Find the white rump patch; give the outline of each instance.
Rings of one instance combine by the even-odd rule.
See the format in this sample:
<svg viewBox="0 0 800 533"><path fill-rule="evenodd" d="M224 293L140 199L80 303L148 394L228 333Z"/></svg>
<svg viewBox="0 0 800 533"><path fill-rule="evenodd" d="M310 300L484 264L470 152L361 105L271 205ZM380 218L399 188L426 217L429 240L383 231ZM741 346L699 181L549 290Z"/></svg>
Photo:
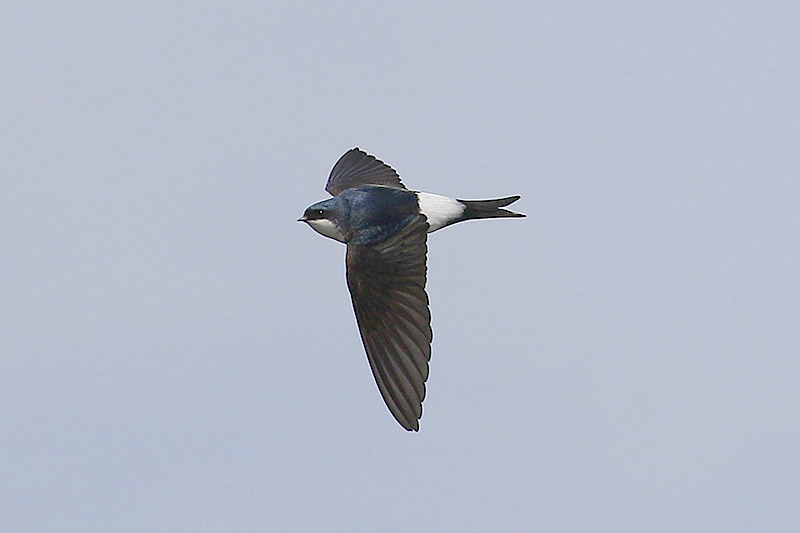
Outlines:
<svg viewBox="0 0 800 533"><path fill-rule="evenodd" d="M427 219L430 226L428 233L438 230L460 218L466 208L462 203L453 198L429 193L417 192L420 211Z"/></svg>
<svg viewBox="0 0 800 533"><path fill-rule="evenodd" d="M306 221L311 227L313 229L322 235L341 242L344 242L344 237L333 222L327 219L315 219Z"/></svg>

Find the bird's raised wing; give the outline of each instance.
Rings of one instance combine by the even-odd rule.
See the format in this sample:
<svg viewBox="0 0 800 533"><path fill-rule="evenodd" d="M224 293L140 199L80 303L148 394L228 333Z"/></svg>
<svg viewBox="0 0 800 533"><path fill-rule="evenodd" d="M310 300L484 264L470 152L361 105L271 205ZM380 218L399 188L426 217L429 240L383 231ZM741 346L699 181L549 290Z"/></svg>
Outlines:
<svg viewBox="0 0 800 533"><path fill-rule="evenodd" d="M405 429L417 431L422 413L422 402L425 396L425 383L428 376L432 337L428 299L425 289L426 279L426 241L428 224L424 216L418 215L389 239L370 245L348 244L346 259L348 284L358 325L370 365L380 392L391 413Z"/></svg>
<svg viewBox="0 0 800 533"><path fill-rule="evenodd" d="M396 171L383 162L357 148L353 148L344 154L333 167L325 188L331 195L335 196L347 189L363 185L381 185L396 188L405 189Z"/></svg>

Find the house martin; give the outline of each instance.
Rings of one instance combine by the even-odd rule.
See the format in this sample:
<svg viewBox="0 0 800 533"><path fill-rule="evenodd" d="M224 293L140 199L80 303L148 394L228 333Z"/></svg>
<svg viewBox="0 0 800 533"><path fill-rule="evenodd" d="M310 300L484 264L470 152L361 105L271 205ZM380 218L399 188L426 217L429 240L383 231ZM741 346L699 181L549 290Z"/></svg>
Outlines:
<svg viewBox="0 0 800 533"><path fill-rule="evenodd" d="M432 337L428 296L425 290L426 280L427 234L460 221L488 218L521 217L526 215L503 209L521 197L517 196L486 200L461 200L435 194L407 190L396 171L383 162L357 148L353 148L344 154L333 167L325 188L333 197L311 205L298 220L306 223L318 233L346 244L346 279L366 355L379 390L390 412L406 430L418 432L429 369Z"/></svg>

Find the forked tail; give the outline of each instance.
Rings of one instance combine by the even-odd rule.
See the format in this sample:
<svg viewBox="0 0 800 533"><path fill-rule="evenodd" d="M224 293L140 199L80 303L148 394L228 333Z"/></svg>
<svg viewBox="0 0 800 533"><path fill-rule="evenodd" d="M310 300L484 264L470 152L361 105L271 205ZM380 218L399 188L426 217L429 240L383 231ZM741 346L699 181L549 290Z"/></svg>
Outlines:
<svg viewBox="0 0 800 533"><path fill-rule="evenodd" d="M466 206L466 209L462 216L462 220L486 218L517 217L525 217L525 214L518 213L502 208L511 204L520 199L520 195L516 195L497 199L481 200L457 200Z"/></svg>

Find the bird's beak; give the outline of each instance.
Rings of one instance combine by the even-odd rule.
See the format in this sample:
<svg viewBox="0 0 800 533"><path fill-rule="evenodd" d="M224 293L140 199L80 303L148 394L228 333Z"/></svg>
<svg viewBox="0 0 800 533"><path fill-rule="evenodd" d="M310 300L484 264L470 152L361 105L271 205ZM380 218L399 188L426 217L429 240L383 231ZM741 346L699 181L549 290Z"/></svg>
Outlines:
<svg viewBox="0 0 800 533"><path fill-rule="evenodd" d="M297 219L298 222L307 222L308 220L307 216L303 216Z"/></svg>

